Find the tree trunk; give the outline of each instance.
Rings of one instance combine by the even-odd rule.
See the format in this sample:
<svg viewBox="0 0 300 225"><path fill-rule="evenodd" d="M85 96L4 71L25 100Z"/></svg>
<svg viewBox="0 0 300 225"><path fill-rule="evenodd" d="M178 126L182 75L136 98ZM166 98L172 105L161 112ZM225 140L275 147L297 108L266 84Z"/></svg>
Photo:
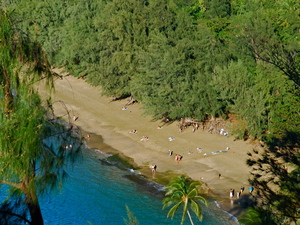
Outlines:
<svg viewBox="0 0 300 225"><path fill-rule="evenodd" d="M26 195L26 203L29 209L31 218L31 225L43 225L44 223L41 211L38 200L36 193L33 191Z"/></svg>
<svg viewBox="0 0 300 225"><path fill-rule="evenodd" d="M189 217L191 224L194 225L194 224L191 217L189 210L187 210L187 213Z"/></svg>

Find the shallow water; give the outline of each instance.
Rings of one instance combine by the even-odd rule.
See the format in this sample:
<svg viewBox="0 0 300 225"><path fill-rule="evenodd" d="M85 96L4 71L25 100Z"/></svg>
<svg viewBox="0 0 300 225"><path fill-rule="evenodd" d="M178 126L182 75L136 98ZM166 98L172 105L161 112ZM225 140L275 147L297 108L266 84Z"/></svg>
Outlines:
<svg viewBox="0 0 300 225"><path fill-rule="evenodd" d="M40 199L41 206L46 225L89 224L97 225L102 224L108 225L112 224L125 224L123 218L127 219L126 206L128 206L141 225L145 224L149 225L168 224L180 224L180 214L172 220L166 218L167 210L162 210L162 194L160 190L163 188L161 185L145 180L135 171L129 170L122 170L106 162L100 151L89 149L83 151L83 159L76 163L73 168L68 168L69 177L64 183L60 192L56 191ZM228 215L216 207L214 202L210 201L209 209L203 206L204 221L198 222L194 219L195 224L212 224L210 225L232 224ZM142 179L138 182L133 182L140 179L130 179L134 174ZM187 217L184 224L190 224Z"/></svg>

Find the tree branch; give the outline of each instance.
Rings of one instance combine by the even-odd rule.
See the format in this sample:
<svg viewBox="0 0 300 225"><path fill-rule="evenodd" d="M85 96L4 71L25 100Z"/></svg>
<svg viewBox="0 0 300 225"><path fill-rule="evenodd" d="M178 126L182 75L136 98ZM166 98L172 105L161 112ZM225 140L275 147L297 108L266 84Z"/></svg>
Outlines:
<svg viewBox="0 0 300 225"><path fill-rule="evenodd" d="M26 223L31 224L31 220L30 222L27 218L26 220L26 217L19 215L18 214L6 211L0 211L0 213L5 214L11 215L12 216L17 217L25 221Z"/></svg>
<svg viewBox="0 0 300 225"><path fill-rule="evenodd" d="M0 180L0 183L4 184L9 185L16 188L21 189L21 183L9 182L11 181L4 180Z"/></svg>

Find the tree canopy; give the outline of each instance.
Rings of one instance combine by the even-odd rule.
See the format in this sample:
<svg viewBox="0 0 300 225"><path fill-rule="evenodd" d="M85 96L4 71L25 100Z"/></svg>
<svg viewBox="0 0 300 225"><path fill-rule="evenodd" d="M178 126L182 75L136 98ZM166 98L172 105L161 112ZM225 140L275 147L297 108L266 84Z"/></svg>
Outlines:
<svg viewBox="0 0 300 225"><path fill-rule="evenodd" d="M299 15L296 11L300 4L296 1L257 1L231 0L217 1L211 0L197 1L193 0L133 1L112 0L104 1L55 1L50 2L31 0L33 1L16 0L2 3L8 10L14 10L14 16L20 29L28 30L48 54L53 65L63 66L76 76L84 77L92 85L101 87L102 94L119 98L133 96L137 101L142 102L146 113L158 120L166 116L173 120L185 117L192 117L200 121L205 121L210 117L222 116L226 118L229 114L234 114L244 125L240 133L249 135L255 138L264 138L270 134L275 134L276 127L283 123L275 114L283 107L288 114L294 114L294 109L287 109L288 105L281 100L287 96L290 102L299 97L299 31Z"/></svg>

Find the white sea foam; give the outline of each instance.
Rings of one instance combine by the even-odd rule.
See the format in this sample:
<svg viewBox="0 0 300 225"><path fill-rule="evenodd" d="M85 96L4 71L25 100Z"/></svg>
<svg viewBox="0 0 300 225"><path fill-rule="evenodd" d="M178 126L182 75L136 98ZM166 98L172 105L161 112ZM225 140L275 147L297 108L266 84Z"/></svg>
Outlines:
<svg viewBox="0 0 300 225"><path fill-rule="evenodd" d="M234 216L228 212L225 211L225 212L230 218L230 220L232 220L238 224L240 224L238 221L237 217Z"/></svg>
<svg viewBox="0 0 300 225"><path fill-rule="evenodd" d="M236 217L230 213L226 211L224 211L226 215L227 214L229 216L230 220L232 220L238 224L240 224L238 221L237 217ZM215 205L219 208L221 209L221 207L218 201L214 201Z"/></svg>
<svg viewBox="0 0 300 225"><path fill-rule="evenodd" d="M219 203L216 201L214 201L217 207L220 208L221 208Z"/></svg>
<svg viewBox="0 0 300 225"><path fill-rule="evenodd" d="M98 149L94 149L95 152L102 155L102 156L107 157L108 157L113 155L108 153L102 152L102 151Z"/></svg>

